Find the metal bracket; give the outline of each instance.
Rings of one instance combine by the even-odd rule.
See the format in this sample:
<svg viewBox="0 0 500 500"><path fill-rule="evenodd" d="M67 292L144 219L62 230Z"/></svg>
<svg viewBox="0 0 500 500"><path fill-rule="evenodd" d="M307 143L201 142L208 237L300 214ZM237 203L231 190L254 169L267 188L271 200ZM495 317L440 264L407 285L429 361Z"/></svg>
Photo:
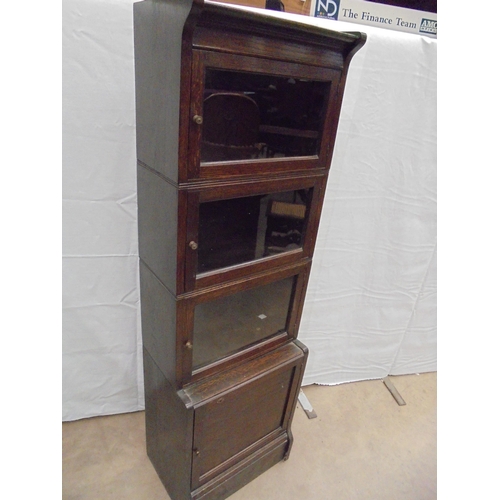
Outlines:
<svg viewBox="0 0 500 500"><path fill-rule="evenodd" d="M383 381L385 385L394 398L400 407L406 405L405 401L404 400L399 393L393 384L389 377L384 377Z"/></svg>
<svg viewBox="0 0 500 500"><path fill-rule="evenodd" d="M309 401L304 393L301 388L299 393L298 400L304 411L309 419L312 419L317 417L317 415Z"/></svg>

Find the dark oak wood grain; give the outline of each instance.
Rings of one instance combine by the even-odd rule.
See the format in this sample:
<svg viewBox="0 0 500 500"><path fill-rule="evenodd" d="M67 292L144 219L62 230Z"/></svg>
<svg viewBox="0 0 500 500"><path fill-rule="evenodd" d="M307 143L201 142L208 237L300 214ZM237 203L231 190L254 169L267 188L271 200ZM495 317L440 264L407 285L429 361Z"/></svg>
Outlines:
<svg viewBox="0 0 500 500"><path fill-rule="evenodd" d="M182 316L177 316L178 304L175 297L143 262L140 262L140 271L142 335L143 348L148 351L154 361L171 385L176 386L178 375L176 371L176 325L183 322Z"/></svg>
<svg viewBox="0 0 500 500"><path fill-rule="evenodd" d="M180 73L181 65L182 31L191 10L191 2L182 0L174 0L159 2L142 2L134 3L134 39L136 76L135 91L136 97L137 159L172 180L178 181L178 154L179 116L181 85ZM170 29L164 29L168 24Z"/></svg>
<svg viewBox="0 0 500 500"><path fill-rule="evenodd" d="M148 0L134 4L138 180L138 218L146 414L147 452L172 500L222 500L281 460L288 459L293 440L291 426L308 354L307 348L297 340L332 155L349 62L367 38L361 33L342 33L260 13L250 12L207 0ZM204 103L217 91L232 95L223 102L236 102L243 94L248 108L259 108L259 118L254 118L260 144L243 144L253 156L233 150L224 156L206 155L208 139L211 147L236 148L244 141L220 144L206 137L221 137L220 128L231 132L232 115L213 121L210 135L203 131L204 113L211 108Z"/></svg>
<svg viewBox="0 0 500 500"><path fill-rule="evenodd" d="M265 445L248 457L242 460L213 479L192 492L192 496L193 500L220 500L226 498L274 465L283 460L285 456L290 443L288 436L284 432L270 443Z"/></svg>
<svg viewBox="0 0 500 500"><path fill-rule="evenodd" d="M178 228L182 230L182 225L178 225L178 191L175 185L166 181L154 170L139 164L137 171L138 218L139 254L141 259L155 274L174 296L178 290L178 278L179 260L177 256Z"/></svg>
<svg viewBox="0 0 500 500"><path fill-rule="evenodd" d="M159 476L173 500L187 499L191 498L191 470L194 411L186 407L182 397L171 385L146 349L144 349L145 396L146 418L146 436L147 452Z"/></svg>

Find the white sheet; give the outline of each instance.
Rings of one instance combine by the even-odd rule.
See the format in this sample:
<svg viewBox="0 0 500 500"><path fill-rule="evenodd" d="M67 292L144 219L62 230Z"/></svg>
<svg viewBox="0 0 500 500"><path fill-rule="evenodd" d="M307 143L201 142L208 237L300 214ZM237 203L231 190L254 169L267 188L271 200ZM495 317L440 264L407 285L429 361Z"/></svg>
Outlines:
<svg viewBox="0 0 500 500"><path fill-rule="evenodd" d="M64 0L63 9L63 420L133 411L144 408L139 306L136 183L135 120L132 1L118 0Z"/></svg>
<svg viewBox="0 0 500 500"><path fill-rule="evenodd" d="M333 21L301 18L333 29L368 33L368 44L353 58L346 90L337 141L299 337L311 350L304 383L332 384L399 374L436 370L436 41L423 37ZM63 420L139 410L144 408L138 276L132 0L65 0L63 8Z"/></svg>
<svg viewBox="0 0 500 500"><path fill-rule="evenodd" d="M299 334L301 339L311 350L303 385L314 383L333 384L400 374L437 370L436 345L436 71L437 41L426 37L325 20L344 30L358 30L368 33L368 42L354 58L349 72L339 128L303 317Z"/></svg>

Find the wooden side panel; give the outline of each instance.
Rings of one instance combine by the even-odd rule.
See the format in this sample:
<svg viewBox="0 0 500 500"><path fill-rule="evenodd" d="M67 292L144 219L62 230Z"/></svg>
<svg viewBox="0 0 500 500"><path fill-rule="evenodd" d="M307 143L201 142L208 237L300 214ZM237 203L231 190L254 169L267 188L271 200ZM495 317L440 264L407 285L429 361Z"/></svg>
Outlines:
<svg viewBox="0 0 500 500"><path fill-rule="evenodd" d="M144 350L145 393L146 411L146 438L148 455L172 500L186 500L191 497L190 490L192 444L193 411L186 408L184 403L156 365L148 352Z"/></svg>
<svg viewBox="0 0 500 500"><path fill-rule="evenodd" d="M134 27L136 94L137 154L138 160L176 182L178 177L178 152L179 128L181 49L182 32L193 0L171 0L167 2L139 2L134 4Z"/></svg>
<svg viewBox="0 0 500 500"><path fill-rule="evenodd" d="M177 226L178 196L176 187L163 179L152 170L139 164L138 169L137 187L138 191L138 220L139 242L139 254L141 259L154 273L174 296L176 292L177 250Z"/></svg>
<svg viewBox="0 0 500 500"><path fill-rule="evenodd" d="M157 366L175 388L176 382L176 309L177 303L174 296L166 289L146 265L141 260L140 267L141 307L141 315L143 346L150 354Z"/></svg>

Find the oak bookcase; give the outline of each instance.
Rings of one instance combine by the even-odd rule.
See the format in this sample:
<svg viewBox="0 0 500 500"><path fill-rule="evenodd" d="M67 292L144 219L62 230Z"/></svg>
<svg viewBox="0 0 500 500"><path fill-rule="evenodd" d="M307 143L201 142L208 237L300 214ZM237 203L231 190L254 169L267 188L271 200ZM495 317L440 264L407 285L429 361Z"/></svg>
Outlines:
<svg viewBox="0 0 500 500"><path fill-rule="evenodd" d="M203 0L148 0L134 4L140 277L146 408L146 437L148 454L172 500L225 498L273 465L289 456L292 443L291 423L307 358L307 349L297 338L349 63L367 37L360 33L341 33L269 14Z"/></svg>

